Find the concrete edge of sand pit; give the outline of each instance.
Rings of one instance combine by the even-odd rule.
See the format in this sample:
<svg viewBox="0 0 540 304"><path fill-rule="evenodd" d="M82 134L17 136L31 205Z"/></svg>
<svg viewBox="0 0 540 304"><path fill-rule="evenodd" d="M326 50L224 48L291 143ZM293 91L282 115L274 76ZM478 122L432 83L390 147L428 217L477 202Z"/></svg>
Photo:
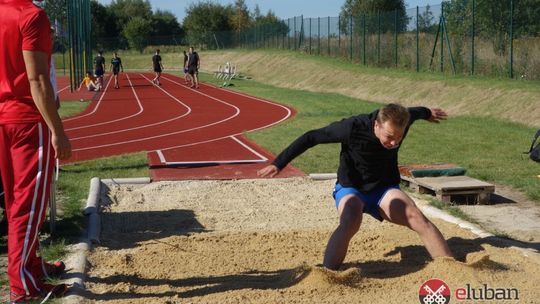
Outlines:
<svg viewBox="0 0 540 304"><path fill-rule="evenodd" d="M470 231L477 236L483 238L489 238L495 241L517 250L527 257L534 255L540 258L540 253L531 248L524 248L520 247L521 242L515 240L502 238L495 235L484 230L477 225L451 215L440 209L427 205L419 204L419 207L425 215L443 220L447 222L455 224L462 228ZM309 174L309 178L313 180L322 180L337 179L337 173L315 173Z"/></svg>
<svg viewBox="0 0 540 304"><path fill-rule="evenodd" d="M85 287L84 283L86 275L87 258L88 254L92 249L92 246L100 243L101 223L99 212L100 199L102 189L107 188L102 186L120 185L127 184L147 184L151 182L150 178L120 178L102 179L95 177L90 180L89 192L86 205L83 213L87 218L87 229L83 232L83 236L81 240L78 244L72 246L72 250L73 254L66 259L66 265L69 270L68 274L70 278L65 280L67 284L72 284L73 286L66 297L64 297L62 303L67 304L75 304L79 303L84 299L83 294Z"/></svg>
<svg viewBox="0 0 540 304"><path fill-rule="evenodd" d="M83 213L88 219L87 229L83 233L81 241L72 247L71 251L73 252L66 260L66 264L68 271L67 275L72 276L65 282L72 285L67 295L67 296L63 298L62 303L69 304L79 303L83 299L82 294L85 289L84 283L86 274L87 258L87 254L91 249L92 239L100 236L95 234L99 231L99 216L98 212L101 183L99 178L95 177L90 180L89 194L88 194L86 206Z"/></svg>

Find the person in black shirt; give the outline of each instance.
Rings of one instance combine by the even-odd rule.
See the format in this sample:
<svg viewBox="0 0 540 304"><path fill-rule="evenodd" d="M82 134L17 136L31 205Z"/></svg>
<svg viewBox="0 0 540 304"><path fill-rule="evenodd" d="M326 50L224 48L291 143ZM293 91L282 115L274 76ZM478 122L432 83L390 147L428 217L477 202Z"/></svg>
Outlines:
<svg viewBox="0 0 540 304"><path fill-rule="evenodd" d="M198 71L200 67L200 59L197 52L195 52L193 47L189 47L188 65L188 72L190 76L191 80L191 87L197 88L199 87L198 80Z"/></svg>
<svg viewBox="0 0 540 304"><path fill-rule="evenodd" d="M118 57L117 52L115 52L113 53L113 57L111 60L111 64L110 68L114 76L115 82L115 89L119 89L118 75L121 70L123 73L123 66L120 57Z"/></svg>
<svg viewBox="0 0 540 304"><path fill-rule="evenodd" d="M352 117L333 123L323 128L309 131L298 138L276 157L272 164L258 171L260 177L272 177L278 174L288 163L308 149L318 144L331 143L341 143L340 161L335 188L333 194L340 219L339 225L329 239L322 264L327 268L335 270L339 268L345 258L350 240L360 229L363 213L367 213L380 221L387 220L393 223L405 226L417 232L432 257L453 256L446 241L436 226L427 219L409 196L399 189L400 177L398 166L398 153L401 142L406 136L410 127L415 120L422 119L437 123L447 118L446 112L440 109L431 109L423 107L406 108L397 104L389 104L373 112Z"/></svg>
<svg viewBox="0 0 540 304"><path fill-rule="evenodd" d="M94 74L100 87L103 87L103 77L105 69L105 59L102 55L102 51L99 51L97 56L95 57L94 61L94 65L95 69L94 70Z"/></svg>
<svg viewBox="0 0 540 304"><path fill-rule="evenodd" d="M160 80L161 73L163 69L163 67L161 61L160 51L161 50L157 49L155 54L153 55L152 60L153 65L153 69L156 74L155 78L152 81L153 83L157 85L161 85Z"/></svg>

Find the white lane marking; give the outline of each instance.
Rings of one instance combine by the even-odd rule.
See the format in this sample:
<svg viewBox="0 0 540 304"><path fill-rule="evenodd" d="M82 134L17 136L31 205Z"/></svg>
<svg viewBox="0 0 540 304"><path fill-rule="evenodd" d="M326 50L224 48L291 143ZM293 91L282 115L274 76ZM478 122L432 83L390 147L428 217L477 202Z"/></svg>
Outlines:
<svg viewBox="0 0 540 304"><path fill-rule="evenodd" d="M65 87L64 88L57 91L57 95L58 94L67 89L70 88L70 85L69 85Z"/></svg>
<svg viewBox="0 0 540 304"><path fill-rule="evenodd" d="M98 126L113 123L131 118L132 118L141 114L144 112L144 108L138 96L133 87L133 85L130 78L129 79L129 74L126 73L126 76L130 85L139 107L139 111L136 113L131 115L116 119L88 125L66 129L66 131L68 131L82 129ZM80 138L75 138L71 140L79 139Z"/></svg>
<svg viewBox="0 0 540 304"><path fill-rule="evenodd" d="M77 149L73 149L73 151L81 151L94 149L107 147L137 142L153 139L165 137L170 135L174 135L189 132L195 130L206 128L212 126L223 123L236 117L240 114L240 109L237 107L220 99L211 96L203 93L198 93L209 98L232 107L236 109L236 111L233 115L219 121L200 126L178 131L157 135L145 137L124 141L101 145L86 147Z"/></svg>
<svg viewBox="0 0 540 304"><path fill-rule="evenodd" d="M252 153L260 158L257 159L252 159L230 160L218 160L196 161L182 161L178 162L172 161L167 161L165 156L161 150L157 150L155 151L158 155L161 163L168 165L195 164L213 163L218 164L241 163L256 163L265 162L269 159L262 155L238 139L234 136L230 136L226 138L231 138Z"/></svg>
<svg viewBox="0 0 540 304"><path fill-rule="evenodd" d="M95 113L99 107L104 97L111 82L113 78L114 77L110 77L108 82L95 107L91 112L83 115L77 116L70 118L64 119L63 122L71 121L79 119L84 117L89 116Z"/></svg>
<svg viewBox="0 0 540 304"><path fill-rule="evenodd" d="M249 130L245 132L251 132L267 128L280 123L285 120L289 118L292 114L291 110L287 107L280 104L248 95L230 90L227 90L210 85L206 84L202 84L202 85L214 88L220 90L255 100L269 104L283 108L287 113L287 115L281 119L273 123L257 128ZM200 93L199 91L191 88L187 86L170 79L165 76L161 77L174 83ZM234 136L242 133L238 133L230 135Z"/></svg>
<svg viewBox="0 0 540 304"><path fill-rule="evenodd" d="M100 133L74 138L69 139L73 141L90 138L106 135L108 135L120 133L135 130L144 128L158 125L173 121L181 118L190 114L192 111L191 107L190 107L172 95L166 91L159 87L157 87L164 92L170 97L178 103L185 107L188 111L180 116L176 116L167 120L155 123L138 126L137 127L127 128L115 131ZM148 78L141 74L147 81L152 82ZM134 91L134 93L138 100L139 100L138 96Z"/></svg>

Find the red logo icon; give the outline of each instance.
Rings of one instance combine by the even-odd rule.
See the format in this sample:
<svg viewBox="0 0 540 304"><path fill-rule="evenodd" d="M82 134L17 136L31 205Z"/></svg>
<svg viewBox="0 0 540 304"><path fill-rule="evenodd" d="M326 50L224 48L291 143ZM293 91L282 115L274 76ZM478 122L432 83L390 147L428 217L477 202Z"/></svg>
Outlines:
<svg viewBox="0 0 540 304"><path fill-rule="evenodd" d="M419 299L421 304L450 304L450 296L451 292L449 286L443 281L439 279L430 279L422 284L419 291Z"/></svg>

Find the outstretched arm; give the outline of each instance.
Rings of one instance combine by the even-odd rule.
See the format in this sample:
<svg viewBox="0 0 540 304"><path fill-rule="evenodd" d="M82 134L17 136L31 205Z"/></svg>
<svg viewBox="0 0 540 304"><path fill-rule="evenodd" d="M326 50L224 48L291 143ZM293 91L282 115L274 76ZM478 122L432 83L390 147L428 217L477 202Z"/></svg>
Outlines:
<svg viewBox="0 0 540 304"><path fill-rule="evenodd" d="M353 118L349 118L338 122L335 122L323 128L309 131L299 137L280 153L272 163L272 164L258 171L257 174L261 177L273 177L279 173L289 162L313 146L326 143L344 143L348 141L353 123Z"/></svg>

